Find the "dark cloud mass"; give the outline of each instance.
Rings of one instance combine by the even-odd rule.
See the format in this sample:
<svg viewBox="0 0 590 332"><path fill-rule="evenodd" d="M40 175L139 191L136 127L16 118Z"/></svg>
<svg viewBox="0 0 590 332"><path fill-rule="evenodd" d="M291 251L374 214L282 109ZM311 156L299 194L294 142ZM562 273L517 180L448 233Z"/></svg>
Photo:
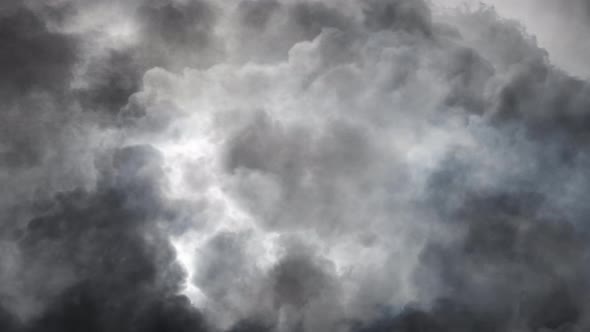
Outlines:
<svg viewBox="0 0 590 332"><path fill-rule="evenodd" d="M500 16L492 6L452 8L440 1L404 0L322 1L316 0L135 0L126 2L61 0L0 2L0 331L13 332L274 332L580 332L590 330L590 209L585 199L590 193L590 82L561 62L568 55L538 46L534 27ZM556 38L578 36L588 26L589 1L570 1L559 10L548 0L536 4L563 22L571 14L573 23L554 33Z"/></svg>
<svg viewBox="0 0 590 332"><path fill-rule="evenodd" d="M81 104L86 109L118 113L128 102L129 97L134 93L140 89L141 75L141 66L137 64L132 53L123 51L113 50L105 58L100 61L92 62L87 74L92 80L89 86L78 91Z"/></svg>
<svg viewBox="0 0 590 332"><path fill-rule="evenodd" d="M49 89L59 93L71 78L73 65L76 60L76 42L73 37L58 32L52 31L40 15L27 8L17 7L3 10L0 19L0 46L2 50L0 54L0 69L2 73L1 83L3 100L10 101L11 97L17 98L32 90L38 89L42 90Z"/></svg>

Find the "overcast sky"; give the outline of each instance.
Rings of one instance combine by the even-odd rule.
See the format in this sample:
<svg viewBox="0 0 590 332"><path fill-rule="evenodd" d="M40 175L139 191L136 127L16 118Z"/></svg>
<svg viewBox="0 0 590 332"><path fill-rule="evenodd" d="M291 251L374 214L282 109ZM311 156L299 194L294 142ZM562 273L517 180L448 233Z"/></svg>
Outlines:
<svg viewBox="0 0 590 332"><path fill-rule="evenodd" d="M580 332L590 330L590 205L590 61L590 2L583 0L486 0L484 4L417 0L98 0L0 1L0 332L327 332Z"/></svg>

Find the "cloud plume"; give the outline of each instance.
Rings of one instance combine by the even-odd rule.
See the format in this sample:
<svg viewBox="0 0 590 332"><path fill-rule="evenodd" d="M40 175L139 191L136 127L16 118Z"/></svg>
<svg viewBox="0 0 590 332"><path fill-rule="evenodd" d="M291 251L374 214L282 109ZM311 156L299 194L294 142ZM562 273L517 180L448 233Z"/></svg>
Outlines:
<svg viewBox="0 0 590 332"><path fill-rule="evenodd" d="M590 228L586 225L590 210L584 199L590 194L590 84L582 61L551 43L545 30L499 0L486 5L453 7L438 1L412 0L321 1L317 0L134 0L125 2L68 0L0 2L0 259L0 330L11 332L137 331L170 332L300 332L583 331L590 329L590 268ZM569 7L553 12L559 32L573 38L581 33L560 18L574 11L576 24L587 28L588 2L574 0ZM551 1L539 1L534 10L544 13L555 10Z"/></svg>

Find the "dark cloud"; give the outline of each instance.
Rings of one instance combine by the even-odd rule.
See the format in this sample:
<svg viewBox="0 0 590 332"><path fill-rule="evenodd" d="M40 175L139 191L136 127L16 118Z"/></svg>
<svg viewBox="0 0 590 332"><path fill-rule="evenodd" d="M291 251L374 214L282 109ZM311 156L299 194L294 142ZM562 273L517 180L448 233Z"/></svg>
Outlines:
<svg viewBox="0 0 590 332"><path fill-rule="evenodd" d="M239 322L232 327L228 332L261 332L272 331L272 327L270 327L259 322L250 320L246 320L248 321L243 321Z"/></svg>
<svg viewBox="0 0 590 332"><path fill-rule="evenodd" d="M195 283L201 285L202 291L206 293L209 297L219 299L226 299L230 290L229 286L239 280L241 287L254 287L254 278L258 277L259 272L256 267L250 264L251 257L248 257L247 247L248 234L242 234L225 232L216 235L208 241L204 249L204 259L200 264L198 271L195 271Z"/></svg>
<svg viewBox="0 0 590 332"><path fill-rule="evenodd" d="M83 108L90 110L96 110L114 113L118 113L123 107L127 105L130 96L139 90L143 71L142 64L138 63L135 55L129 51L124 51L112 50L105 58L90 64L86 74L89 80L88 87L78 91Z"/></svg>
<svg viewBox="0 0 590 332"><path fill-rule="evenodd" d="M365 23L370 29L377 30L392 29L408 31L410 33L418 32L428 36L432 34L432 26L430 9L426 3L421 0L417 1L399 0L377 0L373 1L366 1L366 6L364 10L365 18Z"/></svg>
<svg viewBox="0 0 590 332"><path fill-rule="evenodd" d="M582 18L589 19L590 17L590 2L586 0L576 0L569 2L562 7L560 8L564 11L574 15L578 15ZM554 7L557 4L553 4Z"/></svg>
<svg viewBox="0 0 590 332"><path fill-rule="evenodd" d="M235 138L230 144L228 148L227 165L228 169L233 171L239 168L244 168L269 172L282 173L296 171L301 167L294 167L294 164L303 161L307 146L306 141L306 135L304 129L299 132L290 128L282 128L279 123L274 122L266 113L261 112L252 121L251 125L246 126L242 131L237 134ZM289 147L288 152L283 155L276 154L273 152L285 147Z"/></svg>
<svg viewBox="0 0 590 332"><path fill-rule="evenodd" d="M529 33L536 36L540 45L548 50L552 62L559 66L573 76L588 79L590 70L586 60L589 56L590 44L585 36L590 32L590 3L586 0L573 0L565 2L559 2L552 0L526 0L517 2L502 0L488 0L484 2L495 6L502 15L520 20Z"/></svg>
<svg viewBox="0 0 590 332"><path fill-rule="evenodd" d="M334 28L342 30L346 29L349 23L347 18L345 17L337 11L320 2L303 2L299 3L296 3L287 9L287 14L294 27L301 33L301 40L310 40L314 38L325 28Z"/></svg>
<svg viewBox="0 0 590 332"><path fill-rule="evenodd" d="M165 42L178 47L183 47L188 44L195 44L198 46L206 46L211 28L215 22L215 18L213 10L206 2L200 1L193 1L183 4L179 2L171 1L147 1L139 10L141 21L145 26L147 36L154 37L159 37Z"/></svg>
<svg viewBox="0 0 590 332"><path fill-rule="evenodd" d="M240 20L243 25L257 29L265 29L268 22L271 16L280 6L278 2L274 0L261 0L257 1L241 1L238 7L238 12Z"/></svg>
<svg viewBox="0 0 590 332"><path fill-rule="evenodd" d="M25 169L42 164L51 153L60 154L63 147L59 143L63 138L71 121L66 111L60 107L67 108L66 104L58 100L52 95L31 96L11 100L18 102L12 105L6 103L1 111L3 115L3 121L0 125L0 147L0 167L11 169Z"/></svg>
<svg viewBox="0 0 590 332"><path fill-rule="evenodd" d="M67 115L69 85L73 78L75 65L79 59L79 43L76 37L60 30L55 18L47 13L51 11L55 15L68 13L67 8L47 7L34 8L25 3L10 5L0 13L0 91L2 120L0 124L0 168L13 169L28 168L41 164L51 151L58 153L59 148L53 143L61 140L62 129L70 120Z"/></svg>
<svg viewBox="0 0 590 332"><path fill-rule="evenodd" d="M193 331L373 331L422 332L584 331L589 328L588 308L590 235L587 225L590 158L587 135L590 89L586 80L572 77L551 63L549 55L516 22L504 20L491 8L449 14L435 11L427 1L371 0L356 2L247 0L231 3L172 0L134 1L128 3L57 1L46 4L0 2L0 95L4 100L0 130L0 178L9 188L0 192L0 330L12 332Z"/></svg>
<svg viewBox="0 0 590 332"><path fill-rule="evenodd" d="M529 128L532 134L540 138L553 134L570 137L579 142L587 142L587 134L590 102L590 85L585 81L571 77L559 70L544 63L535 63L522 66L500 92L497 117L503 120L524 122Z"/></svg>
<svg viewBox="0 0 590 332"><path fill-rule="evenodd" d="M141 31L142 44L138 51L138 56L141 61L146 63L151 67L157 66L174 69L181 69L187 66L206 67L218 62L223 58L223 50L213 31L217 22L217 13L213 5L205 1L189 1L185 2L165 0L144 1L137 10L137 15Z"/></svg>
<svg viewBox="0 0 590 332"><path fill-rule="evenodd" d="M106 165L95 192L76 190L59 194L43 215L35 218L28 223L19 242L22 257L20 277L25 286L22 296L31 296L37 301L48 301L45 309L24 325L22 331L207 331L208 327L201 315L184 296L176 295L185 275L175 260L175 253L156 222L165 215L164 201L160 193L161 185L158 181L161 157L155 148L147 146L131 146L114 151L111 163ZM39 273L55 280L62 278L62 282L40 281ZM7 313L2 322L16 327Z"/></svg>
<svg viewBox="0 0 590 332"><path fill-rule="evenodd" d="M486 85L493 76L494 72L494 67L473 49L458 47L447 60L441 68L445 68L445 78L452 87L451 91L447 97L446 103L453 107L460 107L468 111L476 113L483 113L488 106L485 94Z"/></svg>
<svg viewBox="0 0 590 332"><path fill-rule="evenodd" d="M77 44L74 38L66 34L51 30L42 17L38 14L25 6L19 6L3 11L0 16L0 70L2 74L0 81L1 96L5 101L9 101L16 96L20 96L34 90L48 90L61 92L65 89L72 75L72 68L77 58Z"/></svg>
<svg viewBox="0 0 590 332"><path fill-rule="evenodd" d="M315 297L319 296L322 291L329 291L331 283L327 274L323 270L322 266L308 257L296 255L288 256L284 259L273 270L274 290L276 301L280 304L284 303L298 307L304 306Z"/></svg>
<svg viewBox="0 0 590 332"><path fill-rule="evenodd" d="M3 331L11 332L15 332L20 331L21 328L20 323L17 317L16 317L12 314L4 309L5 308L0 307L0 328Z"/></svg>
<svg viewBox="0 0 590 332"><path fill-rule="evenodd" d="M328 126L319 132L309 127L283 126L265 113L259 113L228 142L225 161L227 169L238 176L245 174L261 174L269 177L273 187L267 189L274 193L272 206L268 206L263 188L258 192L251 192L247 182L244 188L237 188L245 206L261 217L261 221L271 227L294 229L316 224L316 230L322 232L333 232L332 223L339 223L341 227L346 227L346 218L341 217L342 211L350 208L349 196L336 194L341 190L360 190L356 186L363 186L349 179L358 179L371 170L377 152L371 141L369 133L353 124L337 122ZM326 202L317 206L312 202Z"/></svg>
<svg viewBox="0 0 590 332"><path fill-rule="evenodd" d="M497 331L505 331L499 327L504 327L502 324L498 327L498 322L494 319L495 317L483 314L475 313L468 307L457 304L450 301L440 300L429 310L417 308L406 308L400 313L391 317L385 317L367 326L361 327L355 331L364 332L412 332L416 331L425 332L447 332L455 331L459 332L480 331L488 332Z"/></svg>
<svg viewBox="0 0 590 332"><path fill-rule="evenodd" d="M238 41L239 47L238 56L243 57L247 60L253 60L259 62L275 62L286 58L290 49L299 42L312 40L320 34L323 29L330 28L345 31L350 30L353 26L352 18L345 13L322 2L316 1L306 1L291 3L283 3L275 1L257 0L253 1L247 0L241 2L237 9L237 21L241 24L237 27L240 37Z"/></svg>
<svg viewBox="0 0 590 332"><path fill-rule="evenodd" d="M184 331L197 332L209 331L199 312L193 308L185 297L179 296L172 296L168 298L151 298L149 294L139 294L127 295L128 298L118 299L102 295L102 289L95 289L91 286L80 285L66 291L56 302L52 304L50 309L26 331L106 331L115 329L121 331L167 331L180 332Z"/></svg>
<svg viewBox="0 0 590 332"><path fill-rule="evenodd" d="M445 308L459 306L469 310L454 318L436 307L425 312L422 321L436 321L440 330L469 331L472 327L460 325L480 321L480 328L491 331L502 331L516 329L535 331L540 329L576 331L585 329L587 324L581 315L585 311L586 277L588 271L586 267L587 256L588 231L559 220L542 219L537 212L545 203L542 196L529 192L495 193L471 193L458 210L452 216L458 239L449 243L431 243L422 254L424 265L418 276L419 284L425 292L434 291L445 301ZM452 319L445 322L440 319Z"/></svg>

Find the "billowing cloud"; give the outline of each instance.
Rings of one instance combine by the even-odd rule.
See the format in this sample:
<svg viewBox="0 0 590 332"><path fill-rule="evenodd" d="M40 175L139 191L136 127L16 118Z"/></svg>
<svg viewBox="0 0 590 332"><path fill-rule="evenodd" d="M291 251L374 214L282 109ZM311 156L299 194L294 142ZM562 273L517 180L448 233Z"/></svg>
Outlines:
<svg viewBox="0 0 590 332"><path fill-rule="evenodd" d="M434 1L435 4L442 6L477 6L482 3L493 7L504 17L519 21L528 32L534 35L540 45L549 51L551 60L565 70L571 75L587 79L590 73L590 68L586 60L590 54L590 45L587 36L590 31L590 3L586 0L573 0L565 2L550 0L543 0L539 1L533 0L514 1L504 0L486 0L482 1L466 0L449 0L447 1Z"/></svg>
<svg viewBox="0 0 590 332"><path fill-rule="evenodd" d="M579 63L568 62L567 51L555 51L546 34L526 20L519 24L517 10L506 6L446 7L437 2L401 0L331 1L258 0L134 0L129 2L58 0L42 3L0 1L0 94L3 98L0 135L0 330L14 332L69 331L351 331L586 331L590 325L588 297L589 211L584 199L588 194L590 85ZM584 23L586 2L578 1L563 9ZM551 1L542 1L534 7L541 13L553 10ZM558 32L570 36L580 34L564 22Z"/></svg>

